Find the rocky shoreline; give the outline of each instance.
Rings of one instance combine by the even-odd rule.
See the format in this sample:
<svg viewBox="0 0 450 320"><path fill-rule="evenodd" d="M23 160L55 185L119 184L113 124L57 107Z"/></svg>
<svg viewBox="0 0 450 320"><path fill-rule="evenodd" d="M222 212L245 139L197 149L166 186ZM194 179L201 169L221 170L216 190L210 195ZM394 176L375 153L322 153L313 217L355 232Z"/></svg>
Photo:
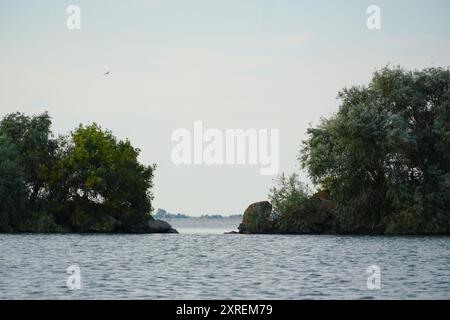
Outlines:
<svg viewBox="0 0 450 320"><path fill-rule="evenodd" d="M146 223L141 224L124 228L116 228L112 226L116 221L111 217L110 221L111 225L93 225L89 228L82 230L72 230L68 228L59 227L55 228L26 228L19 230L12 230L5 232L0 232L0 233L13 234L88 234L150 234L154 233L165 234L178 234L178 231L171 226L168 222L161 220L152 218Z"/></svg>
<svg viewBox="0 0 450 320"><path fill-rule="evenodd" d="M274 211L271 203L267 201L256 202L248 206L244 213L242 222L238 228L240 234L280 234L284 233L313 234L335 234L339 233L339 227L336 215L334 211L336 206L329 198L328 194L324 192L319 192L312 196L313 201L315 201L316 209L314 212L297 212L298 219L298 223L302 225L300 232L291 232L281 231L278 227L280 223L281 217Z"/></svg>
<svg viewBox="0 0 450 320"><path fill-rule="evenodd" d="M450 235L447 233L416 233L412 232L398 233L394 233L387 231L382 225L371 225L369 224L356 226L352 229L343 227L338 215L335 203L329 199L329 195L325 192L318 192L311 197L312 201L316 203L315 210L304 210L298 209L294 215L295 218L290 217L289 223L291 223L290 229L280 227L284 222L283 217L274 212L272 204L267 201L256 202L248 206L244 213L242 222L239 226L237 231L226 232L225 234L294 234L337 235Z"/></svg>

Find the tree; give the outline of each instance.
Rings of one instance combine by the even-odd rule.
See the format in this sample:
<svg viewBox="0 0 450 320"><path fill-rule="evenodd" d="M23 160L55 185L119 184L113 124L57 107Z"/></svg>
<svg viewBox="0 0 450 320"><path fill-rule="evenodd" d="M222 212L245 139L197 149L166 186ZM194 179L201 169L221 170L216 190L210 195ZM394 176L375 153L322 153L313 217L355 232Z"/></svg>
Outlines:
<svg viewBox="0 0 450 320"><path fill-rule="evenodd" d="M55 161L54 157L57 143L53 138L50 130L51 120L48 114L44 113L34 116L27 116L19 112L6 115L0 122L0 135L2 139L2 146L4 154L2 156L3 171L0 177L1 180L10 182L3 182L4 193L3 218L4 226L8 225L11 231L57 231L52 216L48 214L49 181L52 168Z"/></svg>
<svg viewBox="0 0 450 320"><path fill-rule="evenodd" d="M328 119L323 119L317 127L308 129L308 139L303 142L303 147L299 158L304 168L306 168L314 183L329 191L333 199L337 204L337 210L343 231L407 233L450 233L450 71L440 68L433 68L420 71L407 71L399 67L395 68L386 67L375 73L369 86L344 89L338 96L342 102L337 114Z"/></svg>
<svg viewBox="0 0 450 320"><path fill-rule="evenodd" d="M51 119L47 113L34 116L27 116L21 113L13 113L5 116L0 122L0 232L53 232L57 231L104 232L120 231L133 232L144 232L148 230L147 222L151 219L152 182L155 166L145 166L137 162L140 150L132 147L129 141L118 141L110 131L102 130L98 125L80 126L69 136L54 137L51 131Z"/></svg>
<svg viewBox="0 0 450 320"><path fill-rule="evenodd" d="M54 155L57 148L57 141L52 138L51 129L51 119L47 112L34 116L27 116L21 113L12 113L5 116L0 123L0 134L8 138L13 142L17 149L19 162L23 169L23 179L28 192L29 202L30 208L35 209L41 205L42 199L44 202L48 192L48 184L51 170L55 160Z"/></svg>
<svg viewBox="0 0 450 320"><path fill-rule="evenodd" d="M96 123L89 126L79 126L71 135L71 140L68 144L66 154L57 165L56 176L54 180L55 202L63 204L57 218L61 223L70 225L74 229L80 231L107 231L139 229L151 218L150 214L152 210L151 201L153 197L151 192L153 173L155 166L144 166L137 161L140 150L132 147L129 141L118 141L110 131L102 130Z"/></svg>
<svg viewBox="0 0 450 320"><path fill-rule="evenodd" d="M17 228L26 213L26 205L27 201L25 184L23 182L24 173L20 162L19 155L16 145L7 137L1 134L0 139L0 232L10 232Z"/></svg>

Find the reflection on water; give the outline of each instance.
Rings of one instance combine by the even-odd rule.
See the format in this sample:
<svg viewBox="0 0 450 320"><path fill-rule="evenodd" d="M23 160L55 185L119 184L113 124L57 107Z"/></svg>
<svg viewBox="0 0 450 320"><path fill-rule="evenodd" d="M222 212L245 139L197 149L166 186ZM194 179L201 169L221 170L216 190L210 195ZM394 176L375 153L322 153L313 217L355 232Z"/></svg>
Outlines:
<svg viewBox="0 0 450 320"><path fill-rule="evenodd" d="M220 233L235 229L237 225L220 224L204 226L171 221L181 234L114 235L0 235L0 298L50 299L92 299L96 298L131 299L322 299L360 299L397 298L450 299L450 237L379 237L357 236L298 236L276 235L225 235ZM66 285L67 277L66 270L70 265L79 265L81 272L81 289L70 291ZM367 266L376 265L381 268L381 290L371 290L367 288Z"/></svg>

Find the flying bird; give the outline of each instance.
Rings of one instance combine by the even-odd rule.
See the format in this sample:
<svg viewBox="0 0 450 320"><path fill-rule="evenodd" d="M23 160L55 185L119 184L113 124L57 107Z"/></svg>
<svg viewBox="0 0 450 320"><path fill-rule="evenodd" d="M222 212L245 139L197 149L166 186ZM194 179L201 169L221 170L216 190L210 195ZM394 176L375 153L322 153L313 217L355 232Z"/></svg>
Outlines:
<svg viewBox="0 0 450 320"><path fill-rule="evenodd" d="M108 71L104 73L104 75L108 75L112 72L110 71Z"/></svg>

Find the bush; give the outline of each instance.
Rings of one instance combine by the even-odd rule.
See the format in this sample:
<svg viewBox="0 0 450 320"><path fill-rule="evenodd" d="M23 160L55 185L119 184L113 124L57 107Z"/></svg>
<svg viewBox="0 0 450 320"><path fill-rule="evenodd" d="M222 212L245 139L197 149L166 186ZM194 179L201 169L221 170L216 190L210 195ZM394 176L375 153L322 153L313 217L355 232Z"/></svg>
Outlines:
<svg viewBox="0 0 450 320"><path fill-rule="evenodd" d="M312 196L310 191L307 186L301 183L297 174L293 174L287 178L284 173L276 179L276 185L270 190L269 199L273 206L276 218L274 222L275 228L282 233L321 233L322 226L316 224L317 220L316 218L320 213L319 211L321 203L320 198Z"/></svg>

